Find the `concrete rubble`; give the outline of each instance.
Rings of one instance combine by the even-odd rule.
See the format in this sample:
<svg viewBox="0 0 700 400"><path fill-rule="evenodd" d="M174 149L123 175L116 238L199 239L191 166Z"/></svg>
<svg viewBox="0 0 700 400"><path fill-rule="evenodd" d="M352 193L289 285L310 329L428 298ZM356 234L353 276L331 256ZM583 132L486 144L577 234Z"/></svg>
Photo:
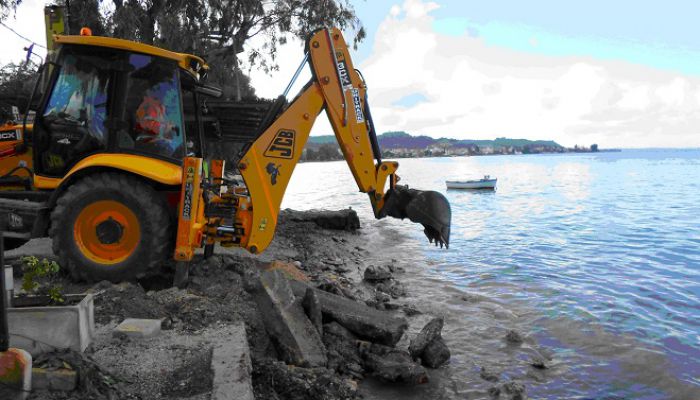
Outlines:
<svg viewBox="0 0 700 400"><path fill-rule="evenodd" d="M395 262L364 268L368 254L352 231L360 227L356 212L349 210L338 212L298 212L286 210L281 213L276 242L264 258L236 253L217 254L192 266L189 280L183 289L170 287L173 280L166 276L114 285L108 282L75 287L96 293L95 318L99 328L96 341L85 354L61 353L47 356L45 364L57 369L66 361L78 376L78 386L68 395L75 399L148 398L187 398L192 400L265 399L319 400L360 398L360 382L367 377L401 385L423 384L429 381L429 368L443 365L449 357L449 350L440 336L443 322L434 322L421 338L409 347L405 336L408 326L407 317L421 312L405 300L406 289L393 275L402 270ZM58 392L37 392L37 398L54 400L63 399ZM134 329L135 321L151 320L153 328ZM315 226L337 229L336 233L318 230ZM114 330L120 322L128 326ZM124 340L135 335L140 340Z"/></svg>
<svg viewBox="0 0 700 400"><path fill-rule="evenodd" d="M322 313L329 318L337 322L359 337L371 341L387 345L395 345L400 339L407 328L408 324L405 318L396 317L390 313L370 308L363 304L337 295L314 289L320 305ZM289 281L295 296L303 298L309 286L301 282L295 281Z"/></svg>
<svg viewBox="0 0 700 400"><path fill-rule="evenodd" d="M259 276L259 284L255 287L253 295L260 309L265 310L262 314L266 329L275 343L278 351L285 362L300 366L325 366L327 362L325 348L317 330L305 314L300 301L296 299L287 279L282 272L275 270L262 272Z"/></svg>
<svg viewBox="0 0 700 400"><path fill-rule="evenodd" d="M233 326L229 331L228 340L219 342L213 347L211 365L214 374L212 385L211 400L255 400L251 382L252 364L244 326L242 323Z"/></svg>
<svg viewBox="0 0 700 400"><path fill-rule="evenodd" d="M283 210L292 221L309 221L313 222L318 226L325 229L340 230L354 231L360 228L360 221L358 215L352 208L335 211L323 210L297 211L287 209Z"/></svg>

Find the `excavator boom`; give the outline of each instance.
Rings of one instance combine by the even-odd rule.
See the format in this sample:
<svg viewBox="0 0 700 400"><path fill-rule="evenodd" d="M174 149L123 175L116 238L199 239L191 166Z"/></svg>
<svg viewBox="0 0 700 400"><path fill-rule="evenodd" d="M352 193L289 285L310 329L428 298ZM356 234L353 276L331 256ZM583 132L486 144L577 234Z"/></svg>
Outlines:
<svg viewBox="0 0 700 400"><path fill-rule="evenodd" d="M319 30L310 37L306 48L312 72L312 78L281 115L251 145L240 160L238 167L250 194L252 210L238 210L238 214L246 214L244 219L252 224L242 239L240 244L254 254L266 248L272 240L282 199L294 169L298 162L315 120L321 111L325 110L341 149L360 191L368 194L376 217L407 218L424 226L426 237L437 245L449 245L451 211L449 204L442 194L432 191L421 191L398 185L397 161L382 161L367 101L367 86L359 72L354 68L345 40L337 28Z"/></svg>

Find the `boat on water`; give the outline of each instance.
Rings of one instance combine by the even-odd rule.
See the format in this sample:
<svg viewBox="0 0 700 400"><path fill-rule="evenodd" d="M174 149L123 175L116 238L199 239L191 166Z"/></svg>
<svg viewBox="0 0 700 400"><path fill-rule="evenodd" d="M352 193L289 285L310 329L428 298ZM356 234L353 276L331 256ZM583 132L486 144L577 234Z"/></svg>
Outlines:
<svg viewBox="0 0 700 400"><path fill-rule="evenodd" d="M488 175L485 175L484 178L478 180L456 181L446 181L447 189L487 189L494 190L497 182L497 178L492 178Z"/></svg>

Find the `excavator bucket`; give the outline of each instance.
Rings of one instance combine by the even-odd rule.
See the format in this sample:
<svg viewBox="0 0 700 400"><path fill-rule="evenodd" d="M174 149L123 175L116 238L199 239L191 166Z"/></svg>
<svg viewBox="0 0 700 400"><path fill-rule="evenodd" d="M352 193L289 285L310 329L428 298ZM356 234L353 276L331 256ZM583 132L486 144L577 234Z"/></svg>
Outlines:
<svg viewBox="0 0 700 400"><path fill-rule="evenodd" d="M409 218L412 222L421 223L424 227L424 232L430 242L449 248L449 243L451 220L451 210L450 205L446 198L440 192L410 189L406 186L398 185L387 192L385 203L379 217L388 216L402 219Z"/></svg>

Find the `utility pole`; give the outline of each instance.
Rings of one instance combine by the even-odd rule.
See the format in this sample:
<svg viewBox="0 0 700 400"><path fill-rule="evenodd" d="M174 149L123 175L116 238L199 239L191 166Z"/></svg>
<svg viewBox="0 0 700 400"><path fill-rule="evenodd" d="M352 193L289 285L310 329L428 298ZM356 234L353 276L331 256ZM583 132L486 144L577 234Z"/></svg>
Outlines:
<svg viewBox="0 0 700 400"><path fill-rule="evenodd" d="M9 334L7 317L7 307L9 306L6 302L5 266L4 261L4 241L3 232L0 230L0 352L4 352L8 350L9 346Z"/></svg>

